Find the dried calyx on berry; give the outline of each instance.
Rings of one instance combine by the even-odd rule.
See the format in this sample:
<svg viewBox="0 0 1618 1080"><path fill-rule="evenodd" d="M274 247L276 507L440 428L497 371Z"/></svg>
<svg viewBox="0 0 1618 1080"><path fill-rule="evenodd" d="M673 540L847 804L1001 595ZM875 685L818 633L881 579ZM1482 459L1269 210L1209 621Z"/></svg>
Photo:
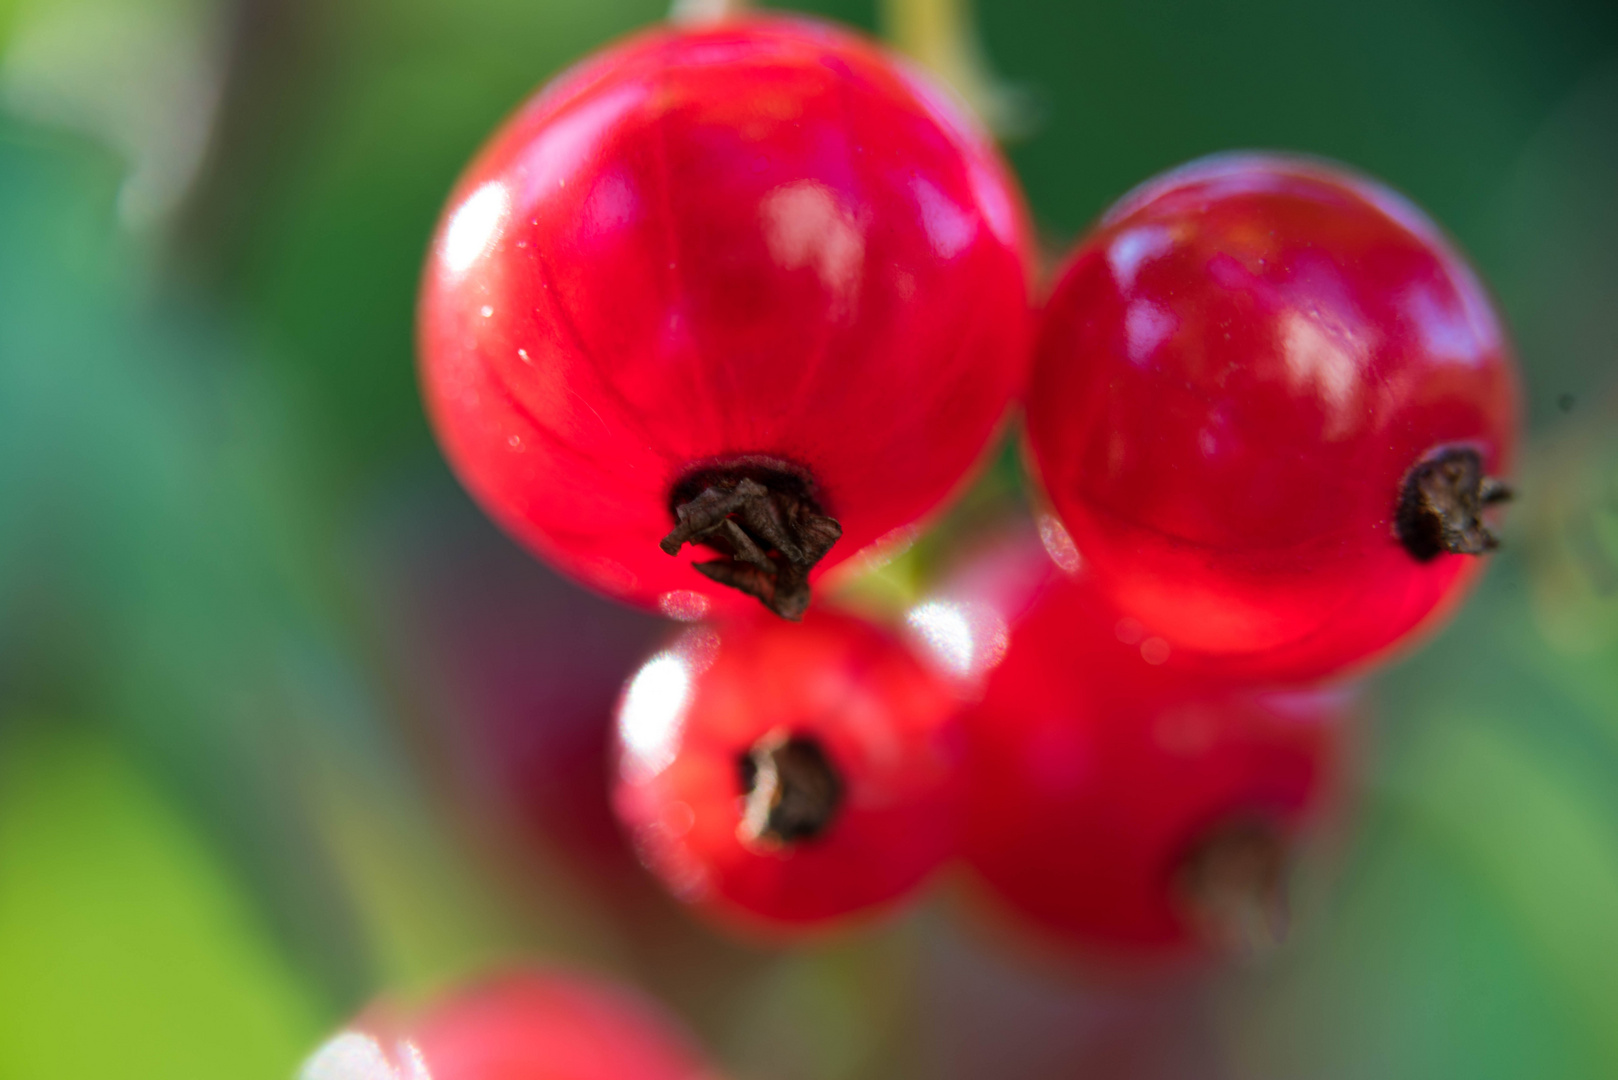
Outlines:
<svg viewBox="0 0 1618 1080"><path fill-rule="evenodd" d="M737 761L744 793L743 833L752 841L783 845L810 840L822 834L834 820L843 800L842 778L819 742L811 737L773 733L759 740Z"/></svg>
<svg viewBox="0 0 1618 1080"><path fill-rule="evenodd" d="M1504 490L1484 479L1484 469L1504 475L1515 457L1520 380L1507 335L1478 276L1421 210L1372 178L1318 159L1259 153L1219 154L1152 179L1123 198L1073 250L1043 309L1026 410L1027 447L1052 511L1074 540L1100 593L1168 645L1179 664L1259 682L1298 684L1352 669L1433 628L1480 575L1444 552L1483 553L1495 545L1478 512ZM1344 350L1329 379L1300 378L1300 343L1319 333L1378 346ZM1151 335L1136 334L1138 315L1161 314ZM1407 297L1433 297L1417 312Z"/></svg>
<svg viewBox="0 0 1618 1080"><path fill-rule="evenodd" d="M1016 179L989 138L922 74L864 37L807 17L759 17L648 30L589 57L512 114L457 183L424 267L418 319L422 386L430 418L456 474L504 527L562 572L611 597L662 612L735 607L730 588L745 590L788 619L803 614L815 572L922 519L956 489L994 437L1026 378L1031 327L1028 223ZM689 542L712 546L695 577L681 548ZM681 10L696 17L726 3L693 0ZM944 241L935 204L949 209Z"/></svg>
<svg viewBox="0 0 1618 1080"><path fill-rule="evenodd" d="M1513 493L1507 484L1485 474L1480 454L1469 448L1448 448L1422 461L1411 470L1403 484L1396 517L1397 532L1403 545L1416 560L1424 563L1446 553L1480 555L1499 547L1499 540L1480 517L1485 507L1509 500Z"/></svg>
<svg viewBox="0 0 1618 1080"><path fill-rule="evenodd" d="M671 509L678 525L661 542L662 550L674 556L687 544L702 544L720 553L722 558L695 564L695 568L710 579L756 597L780 617L800 621L810 603L809 573L843 533L839 522L824 514L814 495L812 482L798 470L774 459L750 458L694 471L676 485L671 495Z"/></svg>
<svg viewBox="0 0 1618 1080"><path fill-rule="evenodd" d="M646 866L681 899L731 929L787 932L820 930L846 918L874 914L912 892L957 849L956 811L965 770L959 694L881 625L822 606L797 626L765 615L724 619L690 631L681 646L658 653L634 676L620 703L616 726L621 765L613 785L613 806Z"/></svg>

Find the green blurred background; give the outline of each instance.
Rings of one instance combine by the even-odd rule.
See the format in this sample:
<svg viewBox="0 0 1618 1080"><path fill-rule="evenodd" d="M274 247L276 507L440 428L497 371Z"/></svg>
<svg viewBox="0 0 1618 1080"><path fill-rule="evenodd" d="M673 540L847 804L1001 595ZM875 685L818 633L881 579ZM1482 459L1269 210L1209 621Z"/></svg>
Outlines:
<svg viewBox="0 0 1618 1080"><path fill-rule="evenodd" d="M1289 949L1263 965L1190 978L1106 978L1028 965L975 930L948 887L898 922L784 955L728 943L691 924L646 883L616 841L599 791L604 725L617 685L663 628L562 584L487 526L447 475L423 422L412 373L412 304L418 266L438 208L462 162L519 98L571 59L663 12L646 0L0 0L0 1080L286 1079L314 1043L380 989L411 991L510 958L591 966L642 984L690 1021L735 1076L764 1080L879 1078L1600 1078L1618 1075L1618 12L1610 0L1362 0L1352 3L1000 0L980 5L973 45L936 34L939 0L826 0L804 5L921 49L999 122L1044 232L1057 244L1147 174L1211 150L1259 145L1324 153L1383 177L1427 207L1475 258L1514 327L1527 376L1531 440L1505 550L1453 628L1377 682L1359 815L1308 883L1309 911Z"/></svg>

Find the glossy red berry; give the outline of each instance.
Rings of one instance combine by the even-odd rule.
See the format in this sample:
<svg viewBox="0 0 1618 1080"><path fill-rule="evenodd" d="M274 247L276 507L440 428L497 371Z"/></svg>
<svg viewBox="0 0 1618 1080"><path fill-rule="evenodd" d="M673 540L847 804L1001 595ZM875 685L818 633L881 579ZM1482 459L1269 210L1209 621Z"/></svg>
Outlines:
<svg viewBox="0 0 1618 1080"><path fill-rule="evenodd" d="M619 598L688 615L751 592L783 616L802 616L811 576L925 514L963 480L1023 383L1029 340L1024 212L1013 180L991 145L934 86L869 43L822 24L798 19L749 19L717 27L654 30L611 48L558 79L507 122L468 170L451 199L426 265L419 322L422 385L434 426L457 473L492 515L537 552L579 580Z"/></svg>
<svg viewBox="0 0 1618 1080"><path fill-rule="evenodd" d="M954 852L962 763L957 700L950 689L889 634L853 616L819 611L800 626L759 617L690 631L677 646L650 659L628 684L618 715L621 761L614 805L646 862L676 896L744 930L780 931L817 926L888 904L910 891Z"/></svg>
<svg viewBox="0 0 1618 1080"><path fill-rule="evenodd" d="M1072 256L1043 317L1028 411L1029 447L1049 497L1097 581L1115 602L1176 649L1206 656L1224 670L1277 679L1321 675L1381 652L1455 603L1496 541L1480 515L1507 492L1496 479L1510 469L1517 422L1517 384L1508 346L1485 289L1430 221L1398 194L1324 161L1261 155L1228 155L1197 162L1145 184L1110 210Z"/></svg>
<svg viewBox="0 0 1618 1080"><path fill-rule="evenodd" d="M576 975L525 973L499 976L455 992L419 1010L407 1012L380 1005L319 1049L304 1065L298 1080L555 1080L717 1080L687 1034L651 1002L623 987Z"/></svg>
<svg viewBox="0 0 1618 1080"><path fill-rule="evenodd" d="M1319 819L1340 779L1346 691L1264 691L1175 671L1141 648L1130 619L1113 610L1088 581L1046 570L1038 550L1022 545L991 552L946 599L918 609L936 624L939 610L976 611L977 625L995 626L987 612L1005 612L997 630L1008 639L981 678L981 698L965 715L970 780L963 832L966 858L1000 902L1043 942L1110 959L1190 957L1263 944L1283 931L1286 874L1301 837Z"/></svg>

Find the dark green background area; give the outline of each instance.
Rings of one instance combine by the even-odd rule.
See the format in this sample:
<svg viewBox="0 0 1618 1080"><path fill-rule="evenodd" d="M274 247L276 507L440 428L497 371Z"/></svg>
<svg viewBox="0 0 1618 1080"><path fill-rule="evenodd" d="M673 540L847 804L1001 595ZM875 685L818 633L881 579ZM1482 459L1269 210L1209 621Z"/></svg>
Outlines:
<svg viewBox="0 0 1618 1080"><path fill-rule="evenodd" d="M1521 351L1531 435L1504 552L1455 624L1426 649L1372 680L1359 813L1307 875L1297 940L1268 964L1186 979L1108 979L1025 964L978 931L951 886L897 923L786 955L728 944L664 907L615 907L558 853L506 850L462 799L453 731L486 704L479 678L567 683L569 670L606 698L663 628L560 584L488 526L446 474L416 399L412 337L416 275L442 200L467 157L516 103L562 65L663 13L641 0L0 0L0 1080L286 1078L311 1044L378 990L423 988L505 958L603 968L660 994L740 1078L1270 1078L1609 1077L1618 1069L1618 527L1618 4L1429 0L1298 4L981 2L976 19L988 64L1027 101L1028 127L1007 147L1045 236L1065 243L1117 196L1158 170L1215 150L1266 146L1330 156L1385 179L1419 201L1469 252L1498 297ZM108 74L73 50L128 13L168 27L206 26L226 75L203 168L171 215L132 229L114 211L128 165L104 125L24 109L18 49L48 23L64 44L50 78L69 90ZM446 675L459 642L496 640L509 624L520 645L504 674ZM867 2L801 6L876 31L891 20ZM1005 454L976 509L1018 473Z"/></svg>

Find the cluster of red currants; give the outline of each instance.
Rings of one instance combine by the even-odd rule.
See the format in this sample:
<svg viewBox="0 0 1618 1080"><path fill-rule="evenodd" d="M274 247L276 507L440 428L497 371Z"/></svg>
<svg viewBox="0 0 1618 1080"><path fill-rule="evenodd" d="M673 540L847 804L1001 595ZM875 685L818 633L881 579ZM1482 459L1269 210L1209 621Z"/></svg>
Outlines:
<svg viewBox="0 0 1618 1080"><path fill-rule="evenodd" d="M692 624L632 677L619 708L615 804L643 859L674 893L731 925L791 932L888 907L957 856L1025 923L1092 953L1194 955L1275 937L1291 854L1340 786L1349 692L1342 681L1431 627L1456 605L1496 541L1485 518L1508 493L1518 393L1508 345L1484 289L1431 221L1377 182L1318 160L1262 154L1218 155L1160 176L1122 198L1079 243L1041 304L1034 301L1031 234L1015 177L948 95L872 44L812 20L751 18L710 27L657 29L606 50L563 75L518 112L475 161L451 201L425 271L420 324L423 387L436 430L456 471L491 515L553 565L600 591ZM1038 526L985 547L894 628L810 604L810 587L841 562L854 569L893 553L967 478L1020 402Z"/></svg>

